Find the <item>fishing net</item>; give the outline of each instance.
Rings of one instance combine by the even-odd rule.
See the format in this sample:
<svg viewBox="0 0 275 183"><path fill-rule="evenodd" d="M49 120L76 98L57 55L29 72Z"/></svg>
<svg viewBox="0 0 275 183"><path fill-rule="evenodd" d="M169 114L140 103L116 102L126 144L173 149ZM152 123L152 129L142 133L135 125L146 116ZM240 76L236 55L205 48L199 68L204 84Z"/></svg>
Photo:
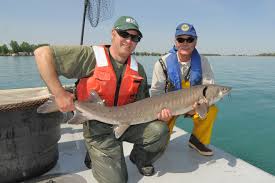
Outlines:
<svg viewBox="0 0 275 183"><path fill-rule="evenodd" d="M110 19L113 15L114 11L113 10L113 0L86 0L85 3L87 3L87 15L90 23L92 27L96 27L99 23L100 22Z"/></svg>

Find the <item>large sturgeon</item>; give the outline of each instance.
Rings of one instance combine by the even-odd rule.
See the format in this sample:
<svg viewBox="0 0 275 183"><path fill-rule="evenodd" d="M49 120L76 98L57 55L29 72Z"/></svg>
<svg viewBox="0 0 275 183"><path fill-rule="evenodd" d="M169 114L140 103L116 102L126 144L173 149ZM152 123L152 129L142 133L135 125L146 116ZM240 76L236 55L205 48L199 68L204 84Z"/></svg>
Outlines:
<svg viewBox="0 0 275 183"><path fill-rule="evenodd" d="M199 103L203 98L207 101L209 106L215 103L229 93L232 87L221 86L217 85L197 85L189 88L166 93L162 95L152 97L137 101L126 105L113 107L109 107L105 106L103 102L97 97L91 97L93 101L88 102L84 102L76 101L74 103L76 110L72 119L69 120L68 123L73 124L79 124L89 120L97 120L105 123L114 125L114 130L116 138L120 137L130 125L134 125L142 123L150 122L157 119L157 115L162 109L166 108L170 109L173 115L179 115L187 113L193 109L195 102ZM37 110L38 113L48 113L53 112L58 110L53 98L52 98L40 106ZM92 93L91 95L96 95L96 93Z"/></svg>

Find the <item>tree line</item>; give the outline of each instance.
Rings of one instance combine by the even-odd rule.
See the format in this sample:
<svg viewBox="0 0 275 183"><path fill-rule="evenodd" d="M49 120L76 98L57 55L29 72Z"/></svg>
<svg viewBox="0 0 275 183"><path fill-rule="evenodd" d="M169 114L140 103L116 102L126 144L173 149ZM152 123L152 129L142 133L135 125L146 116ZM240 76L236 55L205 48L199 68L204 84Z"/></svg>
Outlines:
<svg viewBox="0 0 275 183"><path fill-rule="evenodd" d="M9 44L9 46L6 44L1 45L1 42L0 45L0 56L19 55L33 55L34 50L39 47L47 45L50 45L48 44L37 44L39 45L31 44L27 43L29 42L24 42L24 41L20 44L17 43L19 42L12 40L11 40ZM167 53L148 52L145 51L141 52L134 52L133 54L137 56L161 56L166 54ZM275 56L275 53L260 53L262 54L258 54L255 56ZM201 55L208 56L222 56L219 54L203 54ZM247 56L245 55L238 55L241 56ZM231 55L234 56L238 56L236 55Z"/></svg>
<svg viewBox="0 0 275 183"><path fill-rule="evenodd" d="M161 56L167 53L161 54L163 53L151 52L147 52L143 51L145 52L134 52L133 54L137 56Z"/></svg>
<svg viewBox="0 0 275 183"><path fill-rule="evenodd" d="M263 53L256 55L259 56L275 56L275 52L273 53Z"/></svg>
<svg viewBox="0 0 275 183"><path fill-rule="evenodd" d="M39 45L31 44L27 43L29 42L24 42L24 41L20 44L17 43L19 42L12 40L11 41L9 44L9 48L7 44L0 45L0 56L17 55L33 55L34 50L39 47L47 45L50 45L48 44L37 44Z"/></svg>

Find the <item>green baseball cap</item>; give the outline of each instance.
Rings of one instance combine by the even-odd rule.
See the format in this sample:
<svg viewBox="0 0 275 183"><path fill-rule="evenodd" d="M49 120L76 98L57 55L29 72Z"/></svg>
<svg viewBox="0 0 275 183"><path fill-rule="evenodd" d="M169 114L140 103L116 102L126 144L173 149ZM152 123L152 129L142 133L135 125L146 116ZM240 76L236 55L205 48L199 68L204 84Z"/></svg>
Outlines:
<svg viewBox="0 0 275 183"><path fill-rule="evenodd" d="M127 16L120 16L122 17L118 18L114 24L114 29L125 30L136 30L140 35L142 38L142 34L139 29L139 26L137 22L133 17Z"/></svg>

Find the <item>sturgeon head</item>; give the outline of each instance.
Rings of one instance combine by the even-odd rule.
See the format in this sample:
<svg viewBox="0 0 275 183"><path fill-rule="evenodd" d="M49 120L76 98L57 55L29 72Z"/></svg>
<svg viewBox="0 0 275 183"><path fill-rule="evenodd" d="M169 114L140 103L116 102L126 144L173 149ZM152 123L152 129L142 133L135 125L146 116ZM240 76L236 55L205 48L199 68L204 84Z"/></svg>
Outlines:
<svg viewBox="0 0 275 183"><path fill-rule="evenodd" d="M221 99L231 91L231 87L230 87L211 84L209 85L199 85L193 86L188 89L183 89L183 95L185 95L185 99L188 104L189 105L185 105L185 108L193 108L198 115L202 119L206 118L208 111L209 107L217 102ZM187 97L186 93L188 93ZM186 106L190 105L189 106L189 107Z"/></svg>
<svg viewBox="0 0 275 183"><path fill-rule="evenodd" d="M206 98L209 104L210 105L211 105L217 102L230 92L232 88L231 87L216 85L201 85L204 87L202 93L205 98Z"/></svg>

